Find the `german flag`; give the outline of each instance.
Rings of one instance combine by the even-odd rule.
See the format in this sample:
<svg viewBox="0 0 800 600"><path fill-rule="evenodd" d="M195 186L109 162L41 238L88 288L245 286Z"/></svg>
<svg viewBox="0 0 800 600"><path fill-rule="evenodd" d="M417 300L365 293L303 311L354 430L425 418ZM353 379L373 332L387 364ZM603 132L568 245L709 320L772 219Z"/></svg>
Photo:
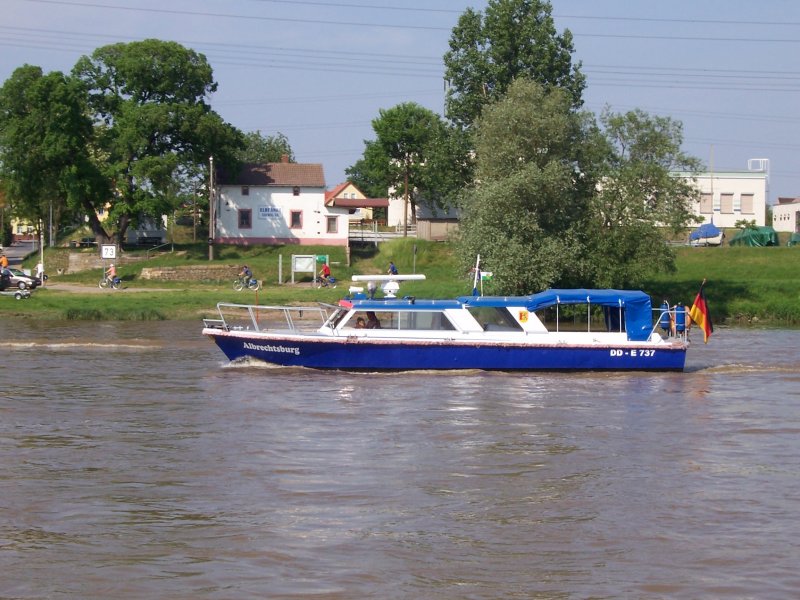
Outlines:
<svg viewBox="0 0 800 600"><path fill-rule="evenodd" d="M704 338L704 343L707 343L709 338L713 332L713 327L704 293L705 280L703 280L699 291L689 312L690 319L699 326L703 330Z"/></svg>

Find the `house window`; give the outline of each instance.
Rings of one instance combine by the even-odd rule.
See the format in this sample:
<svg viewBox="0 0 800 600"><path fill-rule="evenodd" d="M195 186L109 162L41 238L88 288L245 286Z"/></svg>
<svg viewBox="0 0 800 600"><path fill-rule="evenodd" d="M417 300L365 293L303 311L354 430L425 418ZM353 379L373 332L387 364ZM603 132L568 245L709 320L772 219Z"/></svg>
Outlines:
<svg viewBox="0 0 800 600"><path fill-rule="evenodd" d="M753 209L754 201L754 194L741 194L741 214L754 214L754 207Z"/></svg>
<svg viewBox="0 0 800 600"><path fill-rule="evenodd" d="M327 226L326 230L328 234L334 234L338 233L338 218L334 216L327 216Z"/></svg>
<svg viewBox="0 0 800 600"><path fill-rule="evenodd" d="M302 211L291 211L290 218L290 228L295 229L302 229Z"/></svg>
<svg viewBox="0 0 800 600"><path fill-rule="evenodd" d="M239 229L252 229L252 209L238 209L238 223Z"/></svg>
<svg viewBox="0 0 800 600"><path fill-rule="evenodd" d="M249 186L242 186L241 189L241 195L244 196L249 196Z"/></svg>
<svg viewBox="0 0 800 600"><path fill-rule="evenodd" d="M700 213L709 214L713 213L712 194L708 193L702 193L700 201Z"/></svg>
<svg viewBox="0 0 800 600"><path fill-rule="evenodd" d="M300 187L298 186L294 186L293 189L293 196L299 196L300 194Z"/></svg>
<svg viewBox="0 0 800 600"><path fill-rule="evenodd" d="M720 212L723 214L733 214L733 193L725 193L720 195Z"/></svg>

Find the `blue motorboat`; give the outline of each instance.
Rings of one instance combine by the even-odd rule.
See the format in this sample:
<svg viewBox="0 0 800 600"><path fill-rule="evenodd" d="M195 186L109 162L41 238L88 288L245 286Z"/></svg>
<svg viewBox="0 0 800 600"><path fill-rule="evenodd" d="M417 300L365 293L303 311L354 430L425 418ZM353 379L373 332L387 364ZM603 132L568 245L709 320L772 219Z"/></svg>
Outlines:
<svg viewBox="0 0 800 600"><path fill-rule="evenodd" d="M203 334L214 340L230 361L252 359L282 366L368 371L401 370L500 370L504 371L617 370L682 371L688 345L683 306L652 308L650 297L642 291L603 289L552 289L528 296L463 296L448 300L425 300L412 297L386 297L374 299L357 292L336 305L296 306L270 306L218 303L219 318L204 319Z"/></svg>

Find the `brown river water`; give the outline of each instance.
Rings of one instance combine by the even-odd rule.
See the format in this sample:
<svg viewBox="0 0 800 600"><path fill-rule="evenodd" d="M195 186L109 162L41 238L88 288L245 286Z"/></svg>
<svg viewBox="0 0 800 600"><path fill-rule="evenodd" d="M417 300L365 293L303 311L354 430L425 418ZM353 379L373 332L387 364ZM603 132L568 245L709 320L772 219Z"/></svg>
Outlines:
<svg viewBox="0 0 800 600"><path fill-rule="evenodd" d="M76 323L7 319L0 346L0 598L181 598L204 599L277 598L350 599L794 598L800 588L800 331L719 329L707 344L694 343L684 373L491 374L479 372L461 373L354 374L227 364L220 352L200 335L200 323Z"/></svg>

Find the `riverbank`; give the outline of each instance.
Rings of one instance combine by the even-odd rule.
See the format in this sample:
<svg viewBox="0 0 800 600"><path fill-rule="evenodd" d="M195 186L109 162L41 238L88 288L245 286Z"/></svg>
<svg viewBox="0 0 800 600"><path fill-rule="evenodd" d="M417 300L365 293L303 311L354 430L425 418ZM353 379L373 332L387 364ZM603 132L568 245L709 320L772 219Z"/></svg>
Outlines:
<svg viewBox="0 0 800 600"><path fill-rule="evenodd" d="M451 245L408 239L385 244L378 248L352 253L349 267L343 248L302 248L305 254L329 254L334 274L342 284L335 289L316 289L309 274L297 277L298 283L290 284L289 259L300 248L217 248L216 263L230 265L232 280L237 265L248 263L265 286L260 292L234 291L229 281L147 281L140 277L143 268L207 263L207 247L191 246L119 267L124 284L121 290L100 290L96 283L100 276L98 270L66 275L53 274L43 288L35 291L29 300L16 301L11 297L0 297L0 317L18 316L45 319L118 320L198 319L213 314L217 302L276 304L314 304L318 302L336 303L347 291L353 274L383 273L390 260L394 261L403 273L426 273L427 281L403 283L402 294L420 297L450 297L471 293L472 280L460 272ZM677 272L655 276L641 287L658 303L665 298L674 303L691 304L703 279L707 279L706 294L714 323L730 325L800 327L800 248L718 248L677 248ZM492 293L488 283L485 293Z"/></svg>

